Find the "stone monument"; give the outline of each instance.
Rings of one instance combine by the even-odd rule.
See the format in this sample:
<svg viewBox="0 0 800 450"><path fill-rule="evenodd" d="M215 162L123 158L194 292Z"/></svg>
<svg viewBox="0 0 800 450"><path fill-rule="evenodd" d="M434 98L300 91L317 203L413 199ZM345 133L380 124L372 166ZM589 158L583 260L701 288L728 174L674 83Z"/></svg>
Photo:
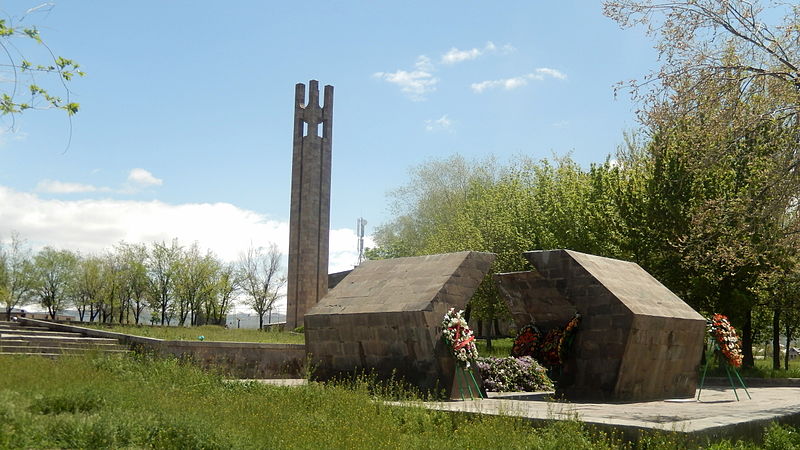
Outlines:
<svg viewBox="0 0 800 450"><path fill-rule="evenodd" d="M449 308L463 309L491 267L496 255L490 253L470 252L455 253L380 260L368 260L358 266L305 315L306 349L311 358L315 377L325 380L339 375L356 373L360 371L373 372L381 378L398 376L424 390L441 388L450 393L455 369L455 359L442 340L441 322Z"/></svg>
<svg viewBox="0 0 800 450"><path fill-rule="evenodd" d="M318 81L312 79L309 83L309 100L305 102L305 85L301 83L296 84L293 147L287 292L287 329L292 329L303 324L303 317L328 291L328 277L332 131L333 87L329 85L324 86L324 105L320 106Z"/></svg>
<svg viewBox="0 0 800 450"><path fill-rule="evenodd" d="M640 401L694 396L698 378L698 369L705 339L705 319L673 293L635 263L565 250L524 252L536 271L494 275L495 280L518 327L534 322L540 330L563 326L578 312L581 316L580 323L557 380L558 392L571 399L590 399L606 401Z"/></svg>

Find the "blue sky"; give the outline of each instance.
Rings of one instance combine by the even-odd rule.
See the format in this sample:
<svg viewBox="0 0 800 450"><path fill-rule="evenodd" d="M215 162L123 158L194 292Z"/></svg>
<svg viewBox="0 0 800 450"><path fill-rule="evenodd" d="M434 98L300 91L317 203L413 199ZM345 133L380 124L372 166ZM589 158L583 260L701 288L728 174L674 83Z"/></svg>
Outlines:
<svg viewBox="0 0 800 450"><path fill-rule="evenodd" d="M312 79L335 86L333 142L332 219L332 269L339 270L355 263L355 220L362 215L373 226L390 220L386 193L406 182L409 167L456 153L475 159L492 153L502 161L521 154L537 158L569 153L583 165L603 161L622 141L622 132L636 127L635 107L624 93L614 98L614 83L643 76L657 64L657 56L643 30L623 30L602 15L600 1L402 1L210 2L141 0L134 2L53 2L24 17L22 24L36 24L54 52L78 61L88 76L71 83L71 98L82 106L73 122L69 148L69 121L57 111L32 111L3 122L0 147L0 238L15 230L33 242L96 253L122 239L151 241L177 237L185 244L194 240L231 260L248 244L264 245L271 240L287 251L294 84ZM18 19L41 2L10 1L2 3L5 16ZM42 59L42 50L19 44L28 57Z"/></svg>

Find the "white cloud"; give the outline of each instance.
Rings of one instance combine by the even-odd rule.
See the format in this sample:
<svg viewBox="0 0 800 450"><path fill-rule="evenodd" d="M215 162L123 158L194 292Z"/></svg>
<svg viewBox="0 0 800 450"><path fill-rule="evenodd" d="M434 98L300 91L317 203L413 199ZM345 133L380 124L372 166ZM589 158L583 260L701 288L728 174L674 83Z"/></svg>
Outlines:
<svg viewBox="0 0 800 450"><path fill-rule="evenodd" d="M548 77L559 79L566 79L566 75L557 70L549 68L538 68L526 75L509 78L493 80L488 80L471 84L471 89L477 93L482 93L489 89L501 88L505 90L512 90L527 85L529 80L541 81Z"/></svg>
<svg viewBox="0 0 800 450"><path fill-rule="evenodd" d="M454 47L440 57L440 62L443 64L450 65L462 62L476 59L483 55L498 52L498 47L493 42L489 41L482 49L474 48L467 50L459 50L458 48ZM503 53L509 53L515 49L508 43L499 49Z"/></svg>
<svg viewBox="0 0 800 450"><path fill-rule="evenodd" d="M204 203L170 204L159 201L101 200L61 200L43 199L35 194L16 191L0 185L0 238L8 237L14 230L38 248L45 245L89 253L101 253L121 241L149 243L177 238L184 246L197 241L202 248L210 249L226 261L235 261L250 244L267 247L272 241L277 244L282 253L288 254L288 221L273 220L261 214L240 208L228 203ZM332 272L349 269L357 262L355 230L347 229L331 230L329 267Z"/></svg>
<svg viewBox="0 0 800 450"><path fill-rule="evenodd" d="M415 64L415 69L410 71L400 70L391 73L383 72L374 73L373 76L394 84L398 85L405 94L415 101L422 101L426 99L426 94L435 91L438 80L432 75L433 66L429 58L424 55L420 55Z"/></svg>
<svg viewBox="0 0 800 450"><path fill-rule="evenodd" d="M446 53L441 57L441 62L444 64L453 64L458 63L464 61L475 59L484 53L484 52L476 48L473 48L469 50L458 50L457 48L453 47Z"/></svg>
<svg viewBox="0 0 800 450"><path fill-rule="evenodd" d="M430 132L442 130L452 132L452 128L453 122L445 114L438 119L434 119L426 120L425 125L425 129Z"/></svg>
<svg viewBox="0 0 800 450"><path fill-rule="evenodd" d="M526 85L528 82L526 77L514 77L512 78L493 80L489 80L471 84L471 89L477 93L481 93L488 89L491 89L501 87L506 90L512 90Z"/></svg>
<svg viewBox="0 0 800 450"><path fill-rule="evenodd" d="M128 177L128 181L136 184L143 187L150 186L159 186L163 184L163 180L157 178L150 172L144 169L138 168L133 168L129 173Z"/></svg>
<svg viewBox="0 0 800 450"><path fill-rule="evenodd" d="M560 79L562 80L567 78L567 76L561 72L555 69L544 67L546 68L539 68L535 69L534 73L528 75L528 77L534 78L539 80L544 79L545 76L549 76L553 78Z"/></svg>
<svg viewBox="0 0 800 450"><path fill-rule="evenodd" d="M78 193L101 192L106 192L110 189L102 187L97 187L92 185L77 183L65 182L54 180L45 179L38 183L35 189L36 191L41 192L55 194L71 194Z"/></svg>

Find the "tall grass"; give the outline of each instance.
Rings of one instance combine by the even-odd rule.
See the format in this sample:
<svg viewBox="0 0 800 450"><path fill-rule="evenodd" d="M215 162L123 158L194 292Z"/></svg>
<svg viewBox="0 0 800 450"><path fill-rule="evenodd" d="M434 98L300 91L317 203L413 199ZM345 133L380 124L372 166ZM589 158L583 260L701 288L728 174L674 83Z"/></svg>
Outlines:
<svg viewBox="0 0 800 450"><path fill-rule="evenodd" d="M221 326L209 325L189 327L159 326L141 325L137 326L129 325L87 324L79 324L82 326L133 335L149 337L167 340L199 340L200 336L206 341L246 342L304 344L304 337L303 333L269 331L263 331L255 329L227 329Z"/></svg>
<svg viewBox="0 0 800 450"><path fill-rule="evenodd" d="M789 370L780 369L775 371L772 367L772 359L758 359L753 362L755 362L755 367L751 367L738 369L739 374L743 377L760 378L800 378L800 360L796 360L790 361ZM715 358L710 361L707 371L707 376L725 377L726 373L724 369ZM703 369L701 365L701 374Z"/></svg>
<svg viewBox="0 0 800 450"><path fill-rule="evenodd" d="M392 406L380 401L383 395L397 396L393 389L377 390L366 380L330 385L312 383L305 387L284 388L252 383L227 383L220 377L170 359L152 359L142 356L124 357L63 358L56 361L41 358L0 355L0 379L5 380L0 390L0 448L116 448L120 447L205 448L499 448L604 449L636 446L624 444L613 436L594 431L577 421L559 422L536 429L522 419L493 416L471 416L429 410L420 405L406 407ZM655 434L646 436L644 448L679 448L690 445L674 434ZM781 445L800 445L796 432L787 428L775 428L767 438ZM733 448L731 443L717 442L714 448Z"/></svg>

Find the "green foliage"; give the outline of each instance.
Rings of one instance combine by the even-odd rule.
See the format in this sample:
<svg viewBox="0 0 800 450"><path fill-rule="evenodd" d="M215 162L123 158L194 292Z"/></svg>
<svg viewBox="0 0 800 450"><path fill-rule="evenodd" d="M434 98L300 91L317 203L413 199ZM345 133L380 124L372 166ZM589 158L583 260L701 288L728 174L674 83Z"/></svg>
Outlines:
<svg viewBox="0 0 800 450"><path fill-rule="evenodd" d="M0 46L3 50L7 60L4 66L9 73L13 84L11 92L3 93L0 99L0 115L13 115L31 109L48 109L52 108L64 110L70 117L79 111L79 104L70 100L70 92L66 84L75 78L85 76L78 63L71 59L55 55L42 38L37 27L19 27L6 20L0 20ZM44 59L51 61L45 64L35 63L24 57L18 57L22 48L35 52L42 53ZM41 77L43 81L47 79L53 79L55 75L54 86L65 93L65 98L49 93L53 89L43 87L37 83L37 77ZM18 100L18 84L25 84L30 97L24 101ZM35 47L28 49L23 41L32 42ZM27 83L21 81L22 76L28 79Z"/></svg>
<svg viewBox="0 0 800 450"><path fill-rule="evenodd" d="M764 439L764 448L768 450L773 450L796 449L800 448L800 434L797 430L793 428L772 423L765 432Z"/></svg>

